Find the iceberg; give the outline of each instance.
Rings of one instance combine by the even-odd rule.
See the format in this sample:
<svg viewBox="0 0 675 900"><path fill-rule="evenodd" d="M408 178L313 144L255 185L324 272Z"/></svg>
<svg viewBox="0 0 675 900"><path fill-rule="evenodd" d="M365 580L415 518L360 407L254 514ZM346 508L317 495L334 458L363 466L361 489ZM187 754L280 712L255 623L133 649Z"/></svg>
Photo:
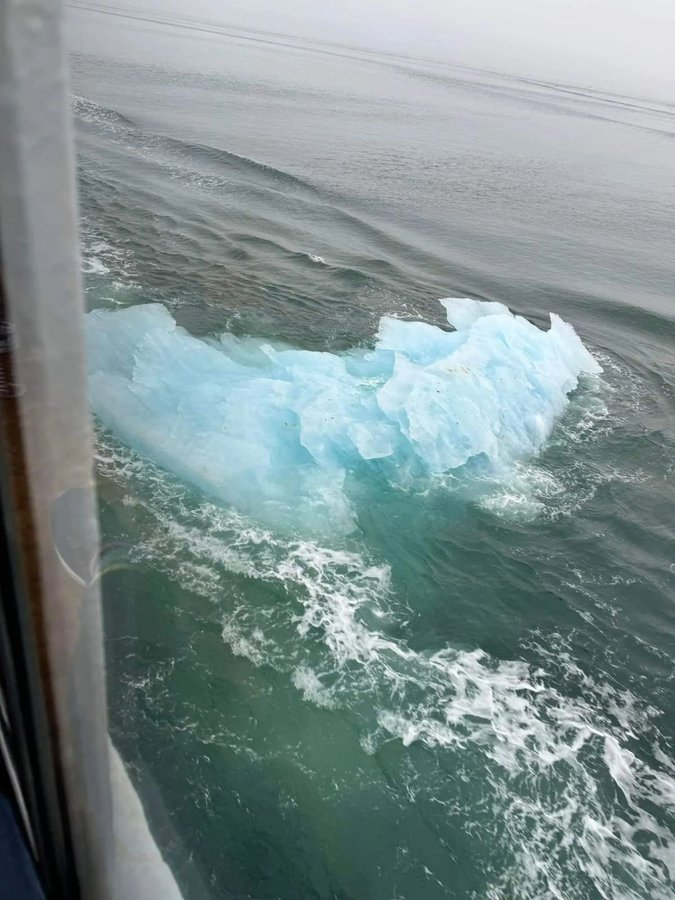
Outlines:
<svg viewBox="0 0 675 900"><path fill-rule="evenodd" d="M340 353L309 351L226 333L219 337L197 338L178 325L163 304L147 304L114 311L98 309L86 316L91 402L99 420L133 448L212 496L271 526L322 532L349 532L356 524L346 485L349 475L375 467L394 485L404 487L415 480L477 464L497 474L541 450L582 374L602 372L571 326L552 313L550 328L544 331L502 305L464 298L442 300L452 331L417 321L383 317L373 346Z"/></svg>

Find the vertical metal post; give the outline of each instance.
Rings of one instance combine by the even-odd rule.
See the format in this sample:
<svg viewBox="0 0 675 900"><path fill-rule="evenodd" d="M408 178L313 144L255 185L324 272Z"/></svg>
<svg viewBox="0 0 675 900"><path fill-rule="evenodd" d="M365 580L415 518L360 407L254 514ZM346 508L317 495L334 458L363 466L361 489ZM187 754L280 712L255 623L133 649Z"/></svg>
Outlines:
<svg viewBox="0 0 675 900"><path fill-rule="evenodd" d="M62 30L62 8L59 0L0 0L0 254L4 315L1 324L3 367L0 414L3 501L14 585L23 619L16 623L24 641L28 676L36 702L43 705L42 726L38 714L35 738L46 745L35 748L53 782L46 791L55 829L61 827L64 848L60 865L67 871L71 853L82 898L107 900L110 895L113 843L101 610L95 568L98 550L98 534L93 487L90 419L87 406L83 333L83 304L78 265L77 209ZM52 805L62 804L61 826Z"/></svg>

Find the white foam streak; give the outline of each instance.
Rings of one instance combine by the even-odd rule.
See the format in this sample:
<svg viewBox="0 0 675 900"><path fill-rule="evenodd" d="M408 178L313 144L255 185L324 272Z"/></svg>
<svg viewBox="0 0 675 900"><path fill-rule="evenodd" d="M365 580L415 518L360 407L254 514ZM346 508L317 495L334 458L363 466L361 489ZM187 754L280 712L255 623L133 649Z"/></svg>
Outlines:
<svg viewBox="0 0 675 900"><path fill-rule="evenodd" d="M385 631L392 613L388 567L371 563L362 552L282 537L208 502L190 503L168 475L143 464L143 478L153 486L147 508L156 522L135 549L136 556L219 604L234 575L277 586L285 592L290 603L235 603L223 616L222 633L232 652L285 673L306 701L325 709L352 709L360 722L369 722L362 736L362 747L370 754L394 739L406 747L421 743L437 755L442 778L444 754L450 754L452 777L483 785L494 803L490 839L500 845L506 842L516 857L513 865L490 873L489 897L581 897L569 885L585 884L588 891L611 898L672 897L675 839L662 817L675 814L675 767L657 745L650 765L626 745L644 730L651 711L637 708L633 697L606 684L595 684L561 649L551 651L551 667L542 652L542 667L535 670L523 660L499 660L479 649L418 652ZM115 478L138 475L138 464L121 459L127 451L109 450L102 456L108 472ZM435 798L447 788L443 783L415 786ZM563 671L567 690L555 684ZM462 811L471 821L471 808Z"/></svg>

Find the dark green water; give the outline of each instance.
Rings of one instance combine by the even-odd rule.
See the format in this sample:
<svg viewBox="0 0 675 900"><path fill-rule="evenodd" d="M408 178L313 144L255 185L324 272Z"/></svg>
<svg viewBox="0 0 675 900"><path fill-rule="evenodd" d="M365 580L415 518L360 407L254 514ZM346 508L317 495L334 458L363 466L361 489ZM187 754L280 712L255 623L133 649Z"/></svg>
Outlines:
<svg viewBox="0 0 675 900"><path fill-rule="evenodd" d="M434 900L438 898L667 898L675 895L675 570L673 461L675 448L675 109L662 104L264 36L217 34L79 11L72 22L71 39L87 296L91 309L160 301L194 335L250 335L313 350L340 351L370 342L383 314L442 324L438 297L465 295L502 302L541 326L552 310L571 323L605 369L602 376L583 379L543 451L499 482L447 477L413 490L394 489L386 478L351 473L348 488L358 528L320 540L301 526L283 532L208 497L100 429L99 463L111 728L145 804L154 829L187 898Z"/></svg>

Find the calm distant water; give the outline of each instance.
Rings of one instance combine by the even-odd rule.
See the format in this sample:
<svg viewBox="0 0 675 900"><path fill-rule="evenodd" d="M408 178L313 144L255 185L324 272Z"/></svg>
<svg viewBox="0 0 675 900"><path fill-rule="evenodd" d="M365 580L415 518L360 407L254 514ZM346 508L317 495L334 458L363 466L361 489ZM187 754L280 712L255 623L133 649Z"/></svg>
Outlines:
<svg viewBox="0 0 675 900"><path fill-rule="evenodd" d="M266 35L225 34L73 11L70 32L87 298L91 309L159 301L195 336L233 333L331 353L368 344L384 314L442 324L439 297L464 296L500 301L544 328L551 311L572 323L605 372L583 380L542 453L484 492L471 492L445 482L410 491L356 478L350 489L358 527L345 537L276 531L263 520L214 501L100 429L99 460L111 727L186 898L433 900L437 898L671 898L675 893L675 106Z"/></svg>

